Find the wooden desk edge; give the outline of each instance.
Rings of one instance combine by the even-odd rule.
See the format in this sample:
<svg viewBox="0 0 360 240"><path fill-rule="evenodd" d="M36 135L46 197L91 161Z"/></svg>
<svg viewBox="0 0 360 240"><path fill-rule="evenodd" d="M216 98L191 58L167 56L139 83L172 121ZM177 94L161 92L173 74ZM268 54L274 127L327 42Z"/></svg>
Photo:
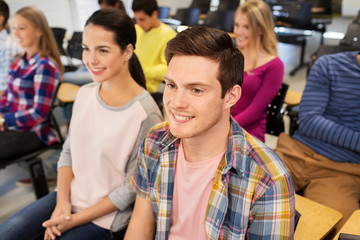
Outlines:
<svg viewBox="0 0 360 240"><path fill-rule="evenodd" d="M302 98L302 93L300 92L295 91L291 90L288 90L285 97L285 100L284 100L287 105L291 106L295 106L300 104L301 96Z"/></svg>
<svg viewBox="0 0 360 240"><path fill-rule="evenodd" d="M332 240L338 240L340 233L344 233L351 234L360 235L360 226L359 228L360 222L360 209L355 211L354 212L343 226L337 234L335 238ZM358 227L355 229L358 230L354 232L353 229L354 226Z"/></svg>
<svg viewBox="0 0 360 240"><path fill-rule="evenodd" d="M62 83L58 91L57 97L61 102L66 103L70 103L74 101L76 97L76 95L80 87L80 86L74 84L68 83Z"/></svg>

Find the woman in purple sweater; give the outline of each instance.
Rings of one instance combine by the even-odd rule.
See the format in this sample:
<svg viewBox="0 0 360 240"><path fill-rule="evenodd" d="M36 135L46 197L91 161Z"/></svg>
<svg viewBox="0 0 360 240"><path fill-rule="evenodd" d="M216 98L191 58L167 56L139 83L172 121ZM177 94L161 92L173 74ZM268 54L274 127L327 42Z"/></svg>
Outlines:
<svg viewBox="0 0 360 240"><path fill-rule="evenodd" d="M282 83L284 72L284 65L277 55L276 42L277 44L276 36L273 30L274 28L272 16L269 6L264 1L258 0L246 2L237 9L234 18L234 32L236 36L236 41L239 48L244 55L245 61L244 81L242 87L242 95L240 99L233 108L231 113L235 120L248 132L260 140L264 142L266 129L266 109L269 103L273 100L280 88Z"/></svg>

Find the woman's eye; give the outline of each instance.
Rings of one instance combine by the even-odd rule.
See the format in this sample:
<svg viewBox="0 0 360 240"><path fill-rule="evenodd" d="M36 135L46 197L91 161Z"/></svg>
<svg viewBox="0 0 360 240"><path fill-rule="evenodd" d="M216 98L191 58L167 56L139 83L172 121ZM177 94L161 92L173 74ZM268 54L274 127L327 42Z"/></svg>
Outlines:
<svg viewBox="0 0 360 240"><path fill-rule="evenodd" d="M98 50L101 52L99 53L108 53L108 50L102 49Z"/></svg>

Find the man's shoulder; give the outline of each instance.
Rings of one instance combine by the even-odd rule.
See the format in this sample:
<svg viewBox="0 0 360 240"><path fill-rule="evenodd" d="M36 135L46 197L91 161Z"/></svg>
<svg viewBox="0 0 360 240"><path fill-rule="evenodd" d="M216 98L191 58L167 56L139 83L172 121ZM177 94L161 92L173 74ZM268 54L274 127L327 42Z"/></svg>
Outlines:
<svg viewBox="0 0 360 240"><path fill-rule="evenodd" d="M148 134L146 137L147 140L158 141L159 141L169 133L169 123L167 120L166 122L162 122L157 124L150 129Z"/></svg>
<svg viewBox="0 0 360 240"><path fill-rule="evenodd" d="M162 22L161 22L159 26L159 27L156 28L161 34L170 36L171 37L175 37L176 35L176 33L174 29L173 29L168 25Z"/></svg>
<svg viewBox="0 0 360 240"><path fill-rule="evenodd" d="M283 176L284 175L289 174L283 162L280 158L275 152L275 151L265 144L259 140L247 133L246 134L246 156L247 166L249 166L249 172L262 172L264 176L269 177L274 181Z"/></svg>

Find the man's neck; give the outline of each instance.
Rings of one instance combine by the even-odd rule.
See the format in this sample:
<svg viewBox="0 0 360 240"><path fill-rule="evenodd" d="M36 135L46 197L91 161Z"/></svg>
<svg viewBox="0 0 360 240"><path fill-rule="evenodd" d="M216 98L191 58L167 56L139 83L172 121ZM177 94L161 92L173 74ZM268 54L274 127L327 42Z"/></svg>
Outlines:
<svg viewBox="0 0 360 240"><path fill-rule="evenodd" d="M186 139L182 139L183 148L186 159L190 162L197 162L207 160L219 154L225 150L227 146L228 138L229 140L230 124L230 120L227 125L222 125L222 131L210 131L203 133L198 136Z"/></svg>

